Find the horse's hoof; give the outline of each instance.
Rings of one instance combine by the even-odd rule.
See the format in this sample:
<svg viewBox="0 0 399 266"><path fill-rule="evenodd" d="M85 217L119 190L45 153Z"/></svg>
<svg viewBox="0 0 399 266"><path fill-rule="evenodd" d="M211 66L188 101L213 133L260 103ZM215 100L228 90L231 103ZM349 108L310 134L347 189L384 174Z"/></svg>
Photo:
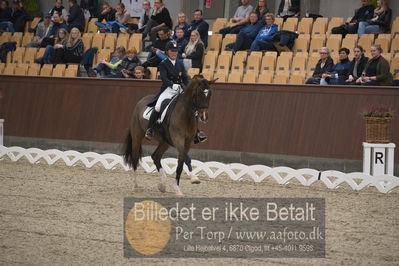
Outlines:
<svg viewBox="0 0 399 266"><path fill-rule="evenodd" d="M175 185L173 186L176 193L176 197L184 197L184 195L180 189L179 186Z"/></svg>
<svg viewBox="0 0 399 266"><path fill-rule="evenodd" d="M159 183L158 186L159 191L163 193L166 192L166 187L164 183Z"/></svg>
<svg viewBox="0 0 399 266"><path fill-rule="evenodd" d="M197 176L193 175L192 175L190 179L192 184L200 184L201 182L199 178Z"/></svg>
<svg viewBox="0 0 399 266"><path fill-rule="evenodd" d="M181 198L185 197L186 196L182 193L178 194L176 192L176 197Z"/></svg>

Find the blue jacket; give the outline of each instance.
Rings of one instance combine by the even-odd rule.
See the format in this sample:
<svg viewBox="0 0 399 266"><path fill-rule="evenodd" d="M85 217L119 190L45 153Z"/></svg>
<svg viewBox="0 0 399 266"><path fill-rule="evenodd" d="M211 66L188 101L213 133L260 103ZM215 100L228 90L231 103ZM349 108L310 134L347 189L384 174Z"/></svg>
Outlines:
<svg viewBox="0 0 399 266"><path fill-rule="evenodd" d="M329 83L332 84L345 84L345 80L347 80L349 76L350 73L349 72L351 63L348 58L347 60L340 61L332 67L331 72L333 74L338 74L338 78L335 82L331 80L330 81Z"/></svg>
<svg viewBox="0 0 399 266"><path fill-rule="evenodd" d="M262 23L260 22L255 23L257 24L249 24L245 26L245 27L240 30L240 32L244 33L249 37L252 39L254 39L256 37L262 26Z"/></svg>
<svg viewBox="0 0 399 266"><path fill-rule="evenodd" d="M188 36L187 39L189 39L189 35L190 37L192 31L195 30L199 31L201 39L205 46L206 47L207 47L208 39L208 35L209 25L206 21L202 20L198 21L193 20L190 25L187 32Z"/></svg>
<svg viewBox="0 0 399 266"><path fill-rule="evenodd" d="M260 29L260 30L255 39L256 40L269 40L273 34L277 32L278 28L279 27L275 24L274 24L270 27L266 25Z"/></svg>
<svg viewBox="0 0 399 266"><path fill-rule="evenodd" d="M182 28L184 32L184 36L185 38L190 36L187 36L188 30L190 26L190 25L186 23L183 27L177 24L174 28L173 40L174 39L176 39L176 29L178 28Z"/></svg>

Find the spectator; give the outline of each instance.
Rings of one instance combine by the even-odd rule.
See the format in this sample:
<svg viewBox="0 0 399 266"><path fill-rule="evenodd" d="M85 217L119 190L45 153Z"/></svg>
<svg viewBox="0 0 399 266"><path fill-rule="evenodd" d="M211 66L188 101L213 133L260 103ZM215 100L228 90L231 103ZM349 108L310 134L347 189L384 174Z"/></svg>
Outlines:
<svg viewBox="0 0 399 266"><path fill-rule="evenodd" d="M202 10L198 9L197 8L194 12L194 19L191 23L188 29L187 34L187 39L191 36L191 32L194 30L196 30L200 33L201 39L205 46L206 47L207 47L208 41L208 36L209 24L205 21L203 19L203 14Z"/></svg>
<svg viewBox="0 0 399 266"><path fill-rule="evenodd" d="M181 28L184 32L184 37L188 37L187 34L189 26L189 24L187 22L186 15L184 13L180 12L178 15L177 23L175 27L174 28L174 32L173 39L176 39L176 30L177 28Z"/></svg>
<svg viewBox="0 0 399 266"><path fill-rule="evenodd" d="M348 33L350 34L354 34L358 32L358 30L359 22L364 21L370 20L373 16L374 10L373 6L371 4L370 0L362 0L362 7L358 9L353 17L350 22L340 26L332 28L332 33L335 34L342 34L344 38Z"/></svg>
<svg viewBox="0 0 399 266"><path fill-rule="evenodd" d="M73 27L74 28L77 28L81 31L79 32L83 32L85 27L85 20L84 15L82 10L77 4L77 0L68 0L69 9L69 13L67 21L68 26L71 31Z"/></svg>
<svg viewBox="0 0 399 266"><path fill-rule="evenodd" d="M194 68L199 68L201 72L202 66L202 60L204 53L205 47L202 41L201 40L200 35L198 31L195 30L191 32L190 42L186 45L184 52L181 56L185 59L191 59L191 67Z"/></svg>
<svg viewBox="0 0 399 266"><path fill-rule="evenodd" d="M22 4L19 0L14 0L12 4L11 16L10 21L5 22L5 24L3 21L3 28L0 28L0 29L4 29L4 25L5 25L9 32L23 32L24 30L25 24L29 17L29 16L26 11L23 7Z"/></svg>
<svg viewBox="0 0 399 266"><path fill-rule="evenodd" d="M123 33L127 33L128 28L131 17L130 13L126 10L125 5L122 3L120 3L116 5L116 15L115 13L116 22L113 24L115 25L116 24L119 28L115 31L115 30L112 32L117 32L120 31ZM137 25L136 28L134 29L137 29Z"/></svg>
<svg viewBox="0 0 399 266"><path fill-rule="evenodd" d="M147 58L147 61L143 63L143 66L147 68L147 67L151 66L153 67L157 67L164 57L166 45L171 39L170 38L167 31L165 29L161 29L158 33L158 38L151 48L151 52L149 54Z"/></svg>
<svg viewBox="0 0 399 266"><path fill-rule="evenodd" d="M141 62L139 58L137 56L137 50L134 48L128 50L127 55L128 56L124 57L119 67L119 71L117 75L118 78L134 78L135 73L135 69L137 66L141 66Z"/></svg>
<svg viewBox="0 0 399 266"><path fill-rule="evenodd" d="M102 7L103 8L99 16L98 17L98 21L94 24L101 30L99 31L104 32L108 29L111 33L112 31L112 29L110 24L107 24L110 22L115 21L115 18L116 10L111 7L107 2L105 2ZM104 20L108 23L104 24L103 25L102 21Z"/></svg>
<svg viewBox="0 0 399 266"><path fill-rule="evenodd" d="M147 77L145 75L145 71L144 67L141 66L137 66L134 70L134 74L132 78L137 79L147 79Z"/></svg>
<svg viewBox="0 0 399 266"><path fill-rule="evenodd" d="M146 0L144 1L143 2L143 11L144 11L140 18L138 26L138 32L142 33L143 32L144 32L148 24L147 24L150 19L151 15L153 11L151 7L151 5L150 1Z"/></svg>
<svg viewBox="0 0 399 266"><path fill-rule="evenodd" d="M36 59L35 62L39 64L46 64L53 63L54 61L54 54L55 50L54 45L58 44L62 44L64 41L68 40L68 37L69 35L67 30L63 28L60 28L57 33L53 41L53 44L49 45L47 45L43 56Z"/></svg>
<svg viewBox="0 0 399 266"><path fill-rule="evenodd" d="M15 30L11 21L11 18L12 10L9 6L8 0L3 0L1 1L0 10L0 30L5 30L9 32L14 32Z"/></svg>
<svg viewBox="0 0 399 266"><path fill-rule="evenodd" d="M81 63L82 57L84 51L84 47L83 42L81 38L81 31L77 28L72 28L69 36L68 40L64 40L62 44L55 44L54 47L55 48L54 61L55 64L64 63Z"/></svg>
<svg viewBox="0 0 399 266"><path fill-rule="evenodd" d="M118 70L119 65L121 64L126 52L125 48L122 46L118 46L115 52L115 56L111 58L110 62L107 62L104 58L101 62L95 69L91 69L91 71L89 71L89 76L92 77L97 77L97 74L102 72L100 71L104 71L104 78L117 78Z"/></svg>
<svg viewBox="0 0 399 266"><path fill-rule="evenodd" d="M242 5L238 7L232 19L232 23L228 27L224 28L219 31L223 36L223 39L226 34L232 33L230 34L237 34L244 26L248 21L249 14L251 13L253 9L252 5L249 4L249 0L241 0Z"/></svg>
<svg viewBox="0 0 399 266"><path fill-rule="evenodd" d="M380 54L383 52L380 45L373 45L370 50L372 58L367 63L361 77L357 81L357 83L361 83L362 85L375 86L388 86L392 85L392 80L393 78L390 72L390 67L388 61Z"/></svg>
<svg viewBox="0 0 399 266"><path fill-rule="evenodd" d="M255 11L257 14L260 21L264 21L264 15L268 13L269 13L269 9L267 7L266 0L258 0L258 3L256 8Z"/></svg>
<svg viewBox="0 0 399 266"><path fill-rule="evenodd" d="M91 18L92 17L98 17L98 0L81 0L80 5L81 9L85 11L83 12L89 12Z"/></svg>
<svg viewBox="0 0 399 266"><path fill-rule="evenodd" d="M385 33L390 31L390 27L392 16L392 11L388 6L386 0L378 0L377 3L377 7L378 8L374 9L374 14L372 19L364 21L359 22L358 33L359 39L365 32L366 34L373 33Z"/></svg>
<svg viewBox="0 0 399 266"><path fill-rule="evenodd" d="M56 35L59 30L59 29L64 28L62 29L68 30L68 27L62 19L62 17L56 12L54 12L53 17L52 15L53 25L50 31L49 32L47 37L44 37L40 45L40 47L47 47L47 45L49 45L53 46Z"/></svg>
<svg viewBox="0 0 399 266"><path fill-rule="evenodd" d="M341 48L339 51L339 62L332 67L331 72L332 73L326 73L322 74L322 77L320 83L322 85L346 85L345 81L347 80L349 76L350 62L348 58L348 56L350 52L350 50L346 48Z"/></svg>
<svg viewBox="0 0 399 266"><path fill-rule="evenodd" d="M53 23L51 20L51 14L49 13L44 16L44 20L37 25L36 32L35 36L33 41L27 44L28 47L44 47L40 45L45 37L49 37L52 30L53 24Z"/></svg>
<svg viewBox="0 0 399 266"><path fill-rule="evenodd" d="M364 51L362 47L357 45L354 49L354 58L351 63L350 65L349 72L349 76L347 80L346 81L347 84L355 85L357 80L360 78L366 65L368 61L368 58L364 56Z"/></svg>
<svg viewBox="0 0 399 266"><path fill-rule="evenodd" d="M182 28L177 28L175 34L176 35L174 40L176 41L178 48L178 58L182 58L182 55L188 42L185 38L185 33ZM167 57L165 54L165 58Z"/></svg>
<svg viewBox="0 0 399 266"><path fill-rule="evenodd" d="M62 18L63 20L67 18L68 12L64 6L63 5L63 1L61 0L56 0L55 3L55 5L49 12L53 17L54 13L58 13Z"/></svg>
<svg viewBox="0 0 399 266"><path fill-rule="evenodd" d="M299 17L300 13L300 0L281 0L280 3L277 16L285 19L289 17Z"/></svg>
<svg viewBox="0 0 399 266"><path fill-rule="evenodd" d="M330 56L330 52L329 48L325 47L321 47L319 51L320 55L320 59L316 65L316 67L313 74L311 78L309 78L306 82L306 84L320 84L320 79L321 81L322 74L330 72L334 65L334 63L331 57Z"/></svg>
<svg viewBox="0 0 399 266"><path fill-rule="evenodd" d="M275 23L274 25L275 17L272 13L268 13L265 15L265 19L266 25L261 28L252 44L250 48L250 51L257 51L266 50L275 51L273 44L270 40L271 36L278 31L278 27Z"/></svg>
<svg viewBox="0 0 399 266"><path fill-rule="evenodd" d="M144 38L148 34L150 35L150 39L153 44L156 40L157 32L163 29L167 31L171 30L173 25L172 22L168 9L164 6L163 0L154 0L154 9L152 13L151 18L149 21L147 26L143 32Z"/></svg>
<svg viewBox="0 0 399 266"><path fill-rule="evenodd" d="M262 24L259 20L257 12L251 12L249 16L249 19L250 23L240 30L239 34L237 35L236 42L226 45L226 50L231 50L235 53L237 51L250 49L251 45L253 42L259 31L262 26Z"/></svg>

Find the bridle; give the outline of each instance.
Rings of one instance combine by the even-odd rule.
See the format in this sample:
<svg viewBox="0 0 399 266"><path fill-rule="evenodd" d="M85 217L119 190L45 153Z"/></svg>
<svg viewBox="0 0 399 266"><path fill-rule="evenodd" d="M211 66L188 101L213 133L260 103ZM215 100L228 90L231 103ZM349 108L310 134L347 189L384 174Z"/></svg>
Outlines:
<svg viewBox="0 0 399 266"><path fill-rule="evenodd" d="M201 84L200 86L196 87L196 89L193 101L193 105L192 107L194 115L197 117L199 116L199 110L204 109L208 109L208 105L199 105L198 103L199 91L205 93L206 90L209 90L203 88Z"/></svg>

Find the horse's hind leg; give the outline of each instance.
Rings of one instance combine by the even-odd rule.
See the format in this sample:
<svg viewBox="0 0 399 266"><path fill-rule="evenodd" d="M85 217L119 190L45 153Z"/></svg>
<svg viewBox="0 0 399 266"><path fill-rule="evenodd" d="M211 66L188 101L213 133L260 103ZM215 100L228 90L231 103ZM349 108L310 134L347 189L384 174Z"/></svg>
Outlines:
<svg viewBox="0 0 399 266"><path fill-rule="evenodd" d="M192 172L191 158L189 157L188 153L185 153L184 159L185 157L184 161L187 166L189 170L189 174L191 183L194 184L198 184L200 183L200 179L194 174Z"/></svg>
<svg viewBox="0 0 399 266"><path fill-rule="evenodd" d="M168 149L169 145L165 143L160 143L154 152L151 156L152 159L157 169L160 174L160 183L158 184L158 188L161 192L165 192L166 190L166 185L165 185L167 177L165 172L161 164L161 159L166 150Z"/></svg>

